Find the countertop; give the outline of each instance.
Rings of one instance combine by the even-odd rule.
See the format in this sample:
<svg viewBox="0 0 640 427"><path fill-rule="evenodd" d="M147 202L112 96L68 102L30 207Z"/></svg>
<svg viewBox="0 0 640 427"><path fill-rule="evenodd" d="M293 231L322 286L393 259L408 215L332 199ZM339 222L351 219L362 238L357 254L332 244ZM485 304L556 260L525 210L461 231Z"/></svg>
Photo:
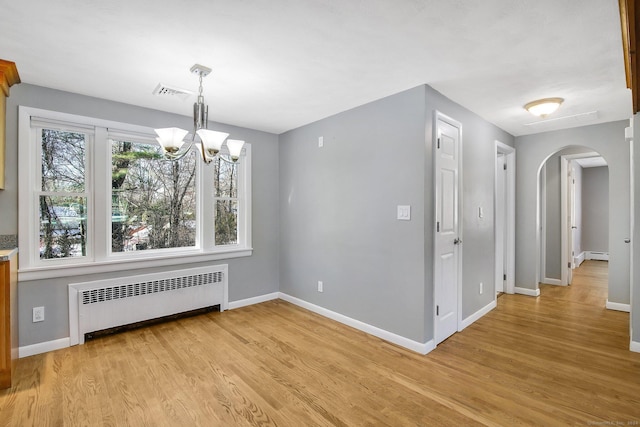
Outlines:
<svg viewBox="0 0 640 427"><path fill-rule="evenodd" d="M9 260L18 252L18 248L13 248L15 249L0 249L0 262L7 261Z"/></svg>

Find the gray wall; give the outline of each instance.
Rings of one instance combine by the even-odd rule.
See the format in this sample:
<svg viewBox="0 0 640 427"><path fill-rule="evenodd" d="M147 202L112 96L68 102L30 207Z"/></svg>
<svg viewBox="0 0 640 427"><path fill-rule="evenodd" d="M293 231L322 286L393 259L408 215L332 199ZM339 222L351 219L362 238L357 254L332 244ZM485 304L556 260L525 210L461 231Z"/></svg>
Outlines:
<svg viewBox="0 0 640 427"><path fill-rule="evenodd" d="M583 168L583 193L582 208L583 216L582 239L582 247L584 251L593 251L608 252L609 242L609 208L608 204L609 196L609 169L606 165L601 167Z"/></svg>
<svg viewBox="0 0 640 427"><path fill-rule="evenodd" d="M216 262L229 264L229 300L233 301L278 291L279 283L278 258L279 235L278 184L278 137L272 134L214 123L215 129L231 133L234 138L244 139L252 145L252 220L253 256ZM21 105L152 127L180 126L186 128L193 126L191 118L80 95L24 84L13 86L7 105L7 153L6 190L0 192L0 234L17 234L18 224L17 199L17 177L18 171L17 144L18 106ZM19 324L20 346L69 337L67 284L88 280L116 277L124 274L116 271L112 273L23 282L19 282ZM40 323L31 323L31 308L35 306L45 306L46 320ZM126 275L174 269L176 267L127 271ZM184 264L180 268L196 265ZM190 110L187 105L185 112L189 114Z"/></svg>
<svg viewBox="0 0 640 427"><path fill-rule="evenodd" d="M545 164L544 173L546 193L546 210L543 214L545 215L545 240L546 244L545 251L545 275L541 279L549 278L560 280L561 274L561 220L560 222L561 200L560 154L556 154L548 159Z"/></svg>
<svg viewBox="0 0 640 427"><path fill-rule="evenodd" d="M333 116L283 134L280 139L280 190L281 228L280 267L281 291L309 302L419 342L426 342L433 338L433 204L432 132L433 114L436 109L462 123L463 144L462 225L464 240L463 254L462 317L466 318L491 302L493 298L492 292L478 293L478 283L483 280L486 289L492 289L494 280L493 205L495 138L512 146L514 138L449 100L428 86L421 86ZM411 205L411 221L396 221L396 205ZM324 281L324 293L317 292L317 280ZM478 219L477 212L480 206L486 211L483 219ZM324 137L324 148L318 148L318 139Z"/></svg>
<svg viewBox="0 0 640 427"><path fill-rule="evenodd" d="M625 141L624 130L629 122L621 121L517 137L515 143L517 151L517 190L516 213L517 218L516 237L516 286L536 290L538 281L537 266L537 241L538 171L547 158L558 151L570 146L582 146L600 153L605 159L610 168L609 183L609 232L609 249L610 257L608 301L629 304L629 245L624 243L624 239L629 237L630 206L629 201L629 176L630 171L629 156L629 144Z"/></svg>

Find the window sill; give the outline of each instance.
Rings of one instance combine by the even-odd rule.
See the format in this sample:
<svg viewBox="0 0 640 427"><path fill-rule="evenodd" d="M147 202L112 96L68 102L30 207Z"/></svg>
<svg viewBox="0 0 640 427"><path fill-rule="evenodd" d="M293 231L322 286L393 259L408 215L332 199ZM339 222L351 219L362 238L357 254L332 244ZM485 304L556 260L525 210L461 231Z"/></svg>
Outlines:
<svg viewBox="0 0 640 427"><path fill-rule="evenodd" d="M124 271L158 267L179 265L251 256L253 248L239 248L222 251L210 252L183 252L156 256L152 258L122 259L110 260L87 263L70 264L24 269L18 270L18 281L26 281L64 277Z"/></svg>

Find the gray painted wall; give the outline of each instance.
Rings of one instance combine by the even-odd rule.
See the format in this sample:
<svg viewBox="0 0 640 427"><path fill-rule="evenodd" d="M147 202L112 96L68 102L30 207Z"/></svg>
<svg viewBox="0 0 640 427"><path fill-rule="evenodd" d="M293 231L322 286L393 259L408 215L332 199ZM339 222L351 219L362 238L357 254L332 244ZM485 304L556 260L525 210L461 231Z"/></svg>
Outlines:
<svg viewBox="0 0 640 427"><path fill-rule="evenodd" d="M583 198L582 202L583 222L583 251L595 251L608 252L609 242L609 208L608 204L609 196L609 169L606 165L601 167L583 168Z"/></svg>
<svg viewBox="0 0 640 427"><path fill-rule="evenodd" d="M545 172L544 176L545 180L546 195L545 230L545 239L546 243L545 252L545 275L542 279L547 278L560 280L561 274L561 223L560 219L561 201L560 168L560 154L556 154L548 159L544 167Z"/></svg>
<svg viewBox="0 0 640 427"><path fill-rule="evenodd" d="M235 138L244 139L252 145L252 222L253 256L216 262L229 264L229 300L233 301L278 291L279 283L278 256L279 237L278 180L278 137L272 134L220 124L213 124L217 130L229 132ZM6 190L0 193L0 234L17 234L18 226L17 197L17 144L18 106L21 105L152 127L180 126L189 129L192 125L192 119L187 117L25 84L13 86L7 105L7 151ZM24 282L19 282L19 344L22 346L69 337L67 284L119 276L123 273L113 273ZM31 323L31 308L35 306L45 306L46 320L40 323ZM127 271L126 275L140 274L150 271L170 270L176 267ZM204 265L183 264L179 268ZM185 114L190 112L189 106L185 104Z"/></svg>
<svg viewBox="0 0 640 427"><path fill-rule="evenodd" d="M625 141L624 130L628 122L621 121L517 137L515 144L517 151L517 190L516 213L517 218L516 237L516 286L536 290L538 278L536 265L537 249L537 195L538 171L549 156L568 146L581 146L600 153L609 164L609 232L609 251L610 255L609 272L609 301L618 303L629 304L629 254L629 245L624 243L624 239L629 237L630 230L629 179L630 175L629 152L629 143Z"/></svg>
<svg viewBox="0 0 640 427"><path fill-rule="evenodd" d="M481 280L487 289L492 289L494 279L493 204L495 139L512 146L513 137L449 100L428 86L421 86L327 118L280 135L280 190L281 228L280 267L281 291L309 302L416 341L425 342L433 338L433 211L432 127L434 111L439 111L462 123L463 156L462 191L463 202L462 225L463 240L462 317L466 318L491 302L494 296L489 290L479 295L478 284ZM396 205L411 205L411 221L396 221ZM319 279L324 282L324 293L316 292ZM484 207L484 219L477 218L478 207ZM318 148L318 139L322 135L325 147Z"/></svg>

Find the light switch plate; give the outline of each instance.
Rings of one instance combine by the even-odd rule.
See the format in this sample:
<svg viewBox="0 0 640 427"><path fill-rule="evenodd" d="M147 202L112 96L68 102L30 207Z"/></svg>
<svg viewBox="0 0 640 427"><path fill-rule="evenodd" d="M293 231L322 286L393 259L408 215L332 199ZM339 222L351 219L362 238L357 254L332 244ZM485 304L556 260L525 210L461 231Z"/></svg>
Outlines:
<svg viewBox="0 0 640 427"><path fill-rule="evenodd" d="M409 221L411 217L411 209L410 205L398 205L397 208L397 219L400 220L404 220Z"/></svg>

